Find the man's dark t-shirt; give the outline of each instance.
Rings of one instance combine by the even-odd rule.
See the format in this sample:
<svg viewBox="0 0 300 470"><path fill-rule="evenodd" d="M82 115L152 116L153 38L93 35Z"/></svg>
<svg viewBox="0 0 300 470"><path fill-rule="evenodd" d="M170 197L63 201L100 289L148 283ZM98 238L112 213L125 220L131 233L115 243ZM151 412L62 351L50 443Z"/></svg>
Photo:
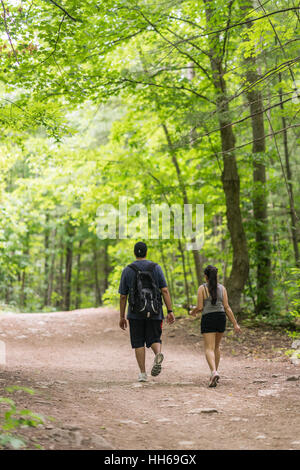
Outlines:
<svg viewBox="0 0 300 470"><path fill-rule="evenodd" d="M132 286L135 279L136 274L133 269L127 266L123 269L122 273L119 288L119 294L128 295L130 287ZM156 265L153 271L153 276L155 280L157 285L160 289L167 286L167 284L162 270L160 266ZM151 262L150 260L137 260L133 262L138 266L140 270L145 270ZM131 311L130 305L128 305L127 319L144 319L144 316L140 314L137 314ZM162 306L161 305L161 310L159 315L157 315L157 319L161 320L164 318Z"/></svg>

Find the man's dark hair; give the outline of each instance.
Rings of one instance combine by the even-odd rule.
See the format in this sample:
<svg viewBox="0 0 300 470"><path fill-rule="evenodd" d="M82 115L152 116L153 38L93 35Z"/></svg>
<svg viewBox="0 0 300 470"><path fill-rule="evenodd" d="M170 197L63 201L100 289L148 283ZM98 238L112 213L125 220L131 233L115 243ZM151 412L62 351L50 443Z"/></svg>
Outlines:
<svg viewBox="0 0 300 470"><path fill-rule="evenodd" d="M134 247L134 253L136 257L143 258L146 256L147 250L147 245L145 243L141 242L137 242Z"/></svg>

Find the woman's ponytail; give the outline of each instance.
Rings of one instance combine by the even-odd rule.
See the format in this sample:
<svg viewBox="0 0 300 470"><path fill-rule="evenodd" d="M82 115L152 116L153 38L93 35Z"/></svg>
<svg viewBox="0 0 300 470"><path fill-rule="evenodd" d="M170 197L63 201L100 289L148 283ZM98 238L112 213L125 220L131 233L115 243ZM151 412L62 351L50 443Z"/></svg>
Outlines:
<svg viewBox="0 0 300 470"><path fill-rule="evenodd" d="M217 300L217 273L218 271L216 267L210 265L205 268L204 273L208 278L208 289L211 296L211 301L212 305L215 305Z"/></svg>

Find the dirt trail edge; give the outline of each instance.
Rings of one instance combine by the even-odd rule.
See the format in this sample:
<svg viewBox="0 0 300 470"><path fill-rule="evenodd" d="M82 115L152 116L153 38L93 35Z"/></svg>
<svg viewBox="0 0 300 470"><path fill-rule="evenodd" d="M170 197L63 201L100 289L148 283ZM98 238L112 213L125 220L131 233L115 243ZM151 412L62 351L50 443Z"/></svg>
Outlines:
<svg viewBox="0 0 300 470"><path fill-rule="evenodd" d="M4 389L7 385L19 385L33 388L36 393L32 396L20 390L9 395L16 401L18 407L26 407L43 415L47 421L36 429L21 429L19 433L27 440L29 449L39 444L46 449L291 449L300 449L299 393L300 389L299 368L284 360L277 361L249 358L244 355L234 356L225 350L219 370L221 377L219 385L216 389L208 389L208 369L203 356L201 334L189 334L181 327L164 325L163 342L164 359L162 374L144 384L137 382L138 371L133 351L130 346L128 331L122 332L118 326L118 313L106 308L91 309L43 314L0 314L0 340L6 343L6 366L0 365L0 395L8 396ZM147 360L148 375L151 369L153 354L149 350Z"/></svg>

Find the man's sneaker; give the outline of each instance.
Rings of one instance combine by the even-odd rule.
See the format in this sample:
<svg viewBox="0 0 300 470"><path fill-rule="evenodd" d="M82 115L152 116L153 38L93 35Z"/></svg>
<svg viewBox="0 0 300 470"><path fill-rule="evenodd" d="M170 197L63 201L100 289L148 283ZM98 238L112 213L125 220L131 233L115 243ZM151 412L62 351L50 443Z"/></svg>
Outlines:
<svg viewBox="0 0 300 470"><path fill-rule="evenodd" d="M141 382L146 382L147 380L147 376L146 372L141 372L140 374L139 372L138 381Z"/></svg>
<svg viewBox="0 0 300 470"><path fill-rule="evenodd" d="M151 375L154 376L156 376L160 374L161 370L161 364L164 358L163 354L161 353L157 353L155 357L153 366L151 371Z"/></svg>

